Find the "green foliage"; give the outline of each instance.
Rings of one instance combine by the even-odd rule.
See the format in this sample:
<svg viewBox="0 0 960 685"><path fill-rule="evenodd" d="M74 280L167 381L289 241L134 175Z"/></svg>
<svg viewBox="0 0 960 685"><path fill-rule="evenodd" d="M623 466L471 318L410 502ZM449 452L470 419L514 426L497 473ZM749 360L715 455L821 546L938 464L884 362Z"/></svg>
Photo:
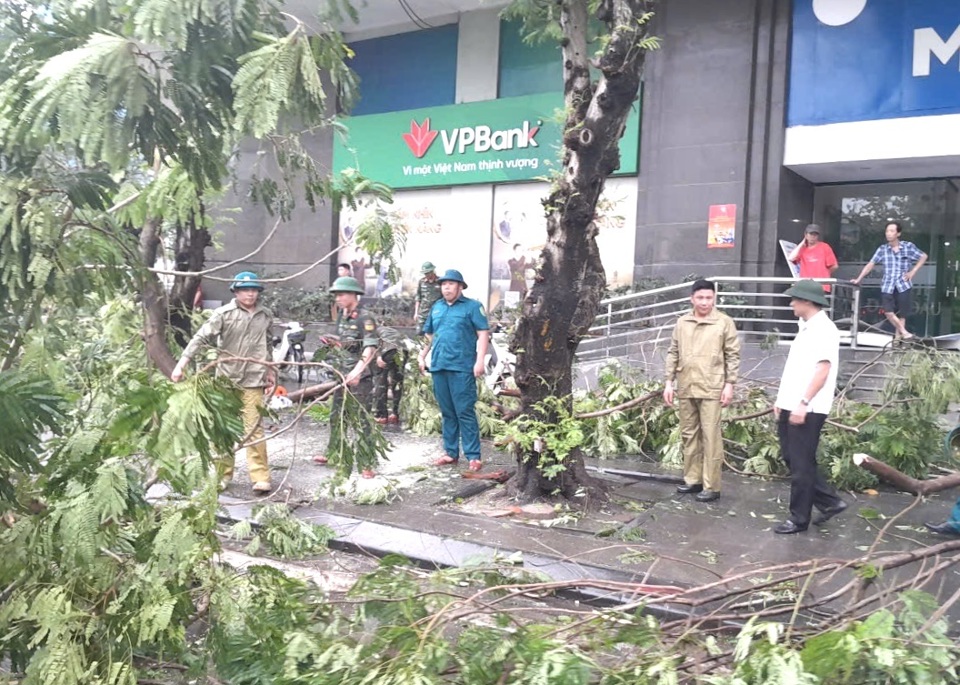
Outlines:
<svg viewBox="0 0 960 685"><path fill-rule="evenodd" d="M237 539L251 538L246 550L249 554L255 554L263 547L269 553L282 558L296 559L321 552L326 551L329 541L335 537L334 531L328 527L304 521L292 515L288 507L282 504L260 505L254 508L252 519L238 522L231 529L231 535Z"/></svg>
<svg viewBox="0 0 960 685"><path fill-rule="evenodd" d="M0 442L0 503L9 505L13 501L15 481L33 475L40 470L39 456L43 447L41 435L48 428L55 431L64 418L62 414L63 403L52 384L40 377L31 377L15 371L0 372L0 434L3 438Z"/></svg>
<svg viewBox="0 0 960 685"><path fill-rule="evenodd" d="M563 398L548 397L533 407L536 416L523 414L505 425L497 440L499 444L507 445L517 454L529 455L537 454L537 469L548 479L554 479L566 469L566 461L570 454L584 443L585 437L581 422L571 414L567 401Z"/></svg>
<svg viewBox="0 0 960 685"><path fill-rule="evenodd" d="M334 416L331 425L330 450L326 456L330 459L330 464L336 468L338 479L348 478L355 470L358 474L365 470L375 470L379 459L386 459L390 446L382 431L375 421L367 406L363 405L350 391L342 392L342 410ZM333 481L331 485L335 487L339 484Z"/></svg>
<svg viewBox="0 0 960 685"><path fill-rule="evenodd" d="M324 321L330 321L333 302L333 296L322 287L308 288L298 288L286 286L270 287L262 293L261 298L263 305L270 309L277 320L294 320L302 323Z"/></svg>

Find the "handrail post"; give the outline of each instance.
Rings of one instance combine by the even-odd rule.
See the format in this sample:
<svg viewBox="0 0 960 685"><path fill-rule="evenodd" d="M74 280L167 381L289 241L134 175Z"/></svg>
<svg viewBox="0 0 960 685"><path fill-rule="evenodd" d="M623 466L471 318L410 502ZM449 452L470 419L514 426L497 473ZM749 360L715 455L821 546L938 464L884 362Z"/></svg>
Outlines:
<svg viewBox="0 0 960 685"><path fill-rule="evenodd" d="M853 290L853 297L852 326L851 349L857 349L857 342L859 329L860 307L860 299L861 291L859 285L854 285Z"/></svg>

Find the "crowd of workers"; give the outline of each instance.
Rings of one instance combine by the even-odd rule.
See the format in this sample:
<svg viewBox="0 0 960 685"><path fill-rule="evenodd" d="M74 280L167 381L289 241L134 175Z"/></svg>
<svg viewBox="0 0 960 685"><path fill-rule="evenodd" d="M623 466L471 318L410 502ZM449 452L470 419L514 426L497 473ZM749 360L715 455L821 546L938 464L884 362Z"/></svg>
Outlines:
<svg viewBox="0 0 960 685"><path fill-rule="evenodd" d="M799 267L799 280L785 292L800 327L788 354L773 406L782 456L792 477L788 517L773 530L780 535L798 534L843 512L848 506L821 474L815 461L821 432L832 407L836 386L841 336L825 311L830 286L812 279L831 278L838 261L816 224L809 224L802 241L787 257ZM694 494L701 503L720 499L723 456L720 410L731 402L739 371L740 344L734 320L716 308L716 288L711 281L697 280L691 290L691 310L677 318L667 356L663 400L678 410L682 439L684 484L676 488L679 494ZM416 291L414 316L421 341L418 364L421 373L429 372L442 419L442 454L432 462L438 466L458 464L462 455L473 472L481 469L480 434L475 408L477 397L476 379L483 375L490 328L482 303L464 296L467 285L459 271L451 269L439 277L433 264L425 261ZM230 285L236 299L214 311L186 347L170 377L176 382L183 378L186 365L203 346L215 346L222 358L217 371L236 383L242 400L248 467L254 493L264 494L272 490L260 416L265 395L272 392L276 377L269 363L272 314L257 302L263 286L255 273L242 271ZM352 393L380 424L398 424L406 357L398 331L379 324L359 306L364 289L344 263L329 290L336 298L330 313L336 320L336 352L331 361L344 380L334 393L330 428L343 423L344 392ZM853 281L856 285L877 265L882 265L882 306L898 338L914 338L905 325L911 310L911 282L928 257L912 243L901 239L902 225L893 221L885 227L886 241ZM946 522L926 524L932 532L960 537L960 500ZM336 463L342 433L332 430L327 452L314 458L316 464ZM233 455L225 455L220 463L220 475L226 482L233 476ZM374 477L373 470L363 470L363 477Z"/></svg>

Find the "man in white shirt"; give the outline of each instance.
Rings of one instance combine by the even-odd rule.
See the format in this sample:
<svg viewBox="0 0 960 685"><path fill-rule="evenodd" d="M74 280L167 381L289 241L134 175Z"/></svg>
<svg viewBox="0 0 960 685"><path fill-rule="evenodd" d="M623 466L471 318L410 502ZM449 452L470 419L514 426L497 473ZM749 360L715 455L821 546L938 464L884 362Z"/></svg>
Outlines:
<svg viewBox="0 0 960 685"><path fill-rule="evenodd" d="M776 534L793 534L808 529L814 505L821 513L814 524L823 523L845 510L847 505L818 471L816 457L821 431L831 408L835 392L839 358L839 332L822 308L828 304L822 286L811 280L801 280L784 293L792 299L790 303L794 313L800 320L798 334L792 343L784 369L774 407L782 456L791 473L790 518L773 529Z"/></svg>

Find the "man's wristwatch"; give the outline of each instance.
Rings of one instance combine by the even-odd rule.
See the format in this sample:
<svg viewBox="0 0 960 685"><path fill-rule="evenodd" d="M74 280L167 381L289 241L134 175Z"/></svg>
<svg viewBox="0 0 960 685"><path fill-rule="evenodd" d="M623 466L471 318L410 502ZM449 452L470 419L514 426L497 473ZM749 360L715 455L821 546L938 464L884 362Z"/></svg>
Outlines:
<svg viewBox="0 0 960 685"><path fill-rule="evenodd" d="M809 400L805 398L801 398L800 403L800 404L804 406L808 406L810 402Z"/></svg>

